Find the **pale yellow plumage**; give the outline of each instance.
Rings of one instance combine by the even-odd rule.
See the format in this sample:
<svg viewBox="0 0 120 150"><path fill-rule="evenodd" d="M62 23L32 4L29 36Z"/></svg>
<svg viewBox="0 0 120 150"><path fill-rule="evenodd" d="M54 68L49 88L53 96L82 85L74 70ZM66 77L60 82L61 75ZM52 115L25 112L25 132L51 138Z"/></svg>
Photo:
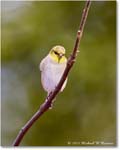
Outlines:
<svg viewBox="0 0 120 150"><path fill-rule="evenodd" d="M67 60L67 58L65 56L65 51L64 47L60 46L56 46L52 48L47 56L42 60L40 64L41 78L42 85L44 89L44 90L48 92L48 94L54 90L61 78L66 66ZM61 89L62 92L65 87L67 82L67 78L63 85Z"/></svg>

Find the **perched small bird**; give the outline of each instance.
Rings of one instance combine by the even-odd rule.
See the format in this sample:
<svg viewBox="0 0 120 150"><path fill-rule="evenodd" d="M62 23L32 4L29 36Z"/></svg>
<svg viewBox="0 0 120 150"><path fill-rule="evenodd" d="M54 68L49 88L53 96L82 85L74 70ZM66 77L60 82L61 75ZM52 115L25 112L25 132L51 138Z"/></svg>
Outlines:
<svg viewBox="0 0 120 150"><path fill-rule="evenodd" d="M44 89L48 94L48 95L55 89L61 78L65 69L67 62L67 58L65 56L65 48L62 46L57 45L59 46L54 46L50 51L48 55L41 61L39 66L41 73L41 79L42 85ZM66 85L67 81L67 79L66 79L60 91L62 92L64 89Z"/></svg>

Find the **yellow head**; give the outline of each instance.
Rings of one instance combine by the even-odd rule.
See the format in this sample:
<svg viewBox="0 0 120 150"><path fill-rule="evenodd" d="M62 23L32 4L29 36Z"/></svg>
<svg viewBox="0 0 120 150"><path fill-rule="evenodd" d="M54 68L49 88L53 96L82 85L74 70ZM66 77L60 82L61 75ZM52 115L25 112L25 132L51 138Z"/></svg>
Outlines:
<svg viewBox="0 0 120 150"><path fill-rule="evenodd" d="M50 51L50 53L49 53L53 61L55 61L57 63L63 63L67 61L66 57L65 56L65 48L62 46L57 45L59 46L54 46Z"/></svg>

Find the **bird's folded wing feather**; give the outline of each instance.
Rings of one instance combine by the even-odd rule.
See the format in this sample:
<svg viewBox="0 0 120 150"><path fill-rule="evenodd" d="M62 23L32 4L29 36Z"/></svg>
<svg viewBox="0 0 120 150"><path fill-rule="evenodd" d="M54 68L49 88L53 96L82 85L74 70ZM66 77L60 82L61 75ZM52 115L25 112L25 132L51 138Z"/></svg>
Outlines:
<svg viewBox="0 0 120 150"><path fill-rule="evenodd" d="M39 67L40 71L43 71L45 63L45 57L40 63Z"/></svg>
<svg viewBox="0 0 120 150"><path fill-rule="evenodd" d="M45 57L40 63L39 67L40 71L43 71L45 67L45 65L46 65L48 61L48 57Z"/></svg>

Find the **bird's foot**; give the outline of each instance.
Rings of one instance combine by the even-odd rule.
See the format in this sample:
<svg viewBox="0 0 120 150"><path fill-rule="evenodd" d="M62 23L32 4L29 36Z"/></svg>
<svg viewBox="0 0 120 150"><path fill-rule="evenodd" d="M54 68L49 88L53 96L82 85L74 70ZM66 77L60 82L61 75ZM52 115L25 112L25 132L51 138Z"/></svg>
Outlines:
<svg viewBox="0 0 120 150"><path fill-rule="evenodd" d="M51 91L50 93L48 93L46 100L48 100L52 93Z"/></svg>
<svg viewBox="0 0 120 150"><path fill-rule="evenodd" d="M52 109L53 107L54 101L55 103L56 98L54 98L53 101L52 101L50 106L49 109Z"/></svg>
<svg viewBox="0 0 120 150"><path fill-rule="evenodd" d="M50 97L53 92L51 91L52 92L48 93L46 100L46 103L48 101ZM52 109L53 107L53 103L52 101L49 107L49 109Z"/></svg>
<svg viewBox="0 0 120 150"><path fill-rule="evenodd" d="M52 102L49 108L50 109L54 108L53 107L53 103Z"/></svg>

